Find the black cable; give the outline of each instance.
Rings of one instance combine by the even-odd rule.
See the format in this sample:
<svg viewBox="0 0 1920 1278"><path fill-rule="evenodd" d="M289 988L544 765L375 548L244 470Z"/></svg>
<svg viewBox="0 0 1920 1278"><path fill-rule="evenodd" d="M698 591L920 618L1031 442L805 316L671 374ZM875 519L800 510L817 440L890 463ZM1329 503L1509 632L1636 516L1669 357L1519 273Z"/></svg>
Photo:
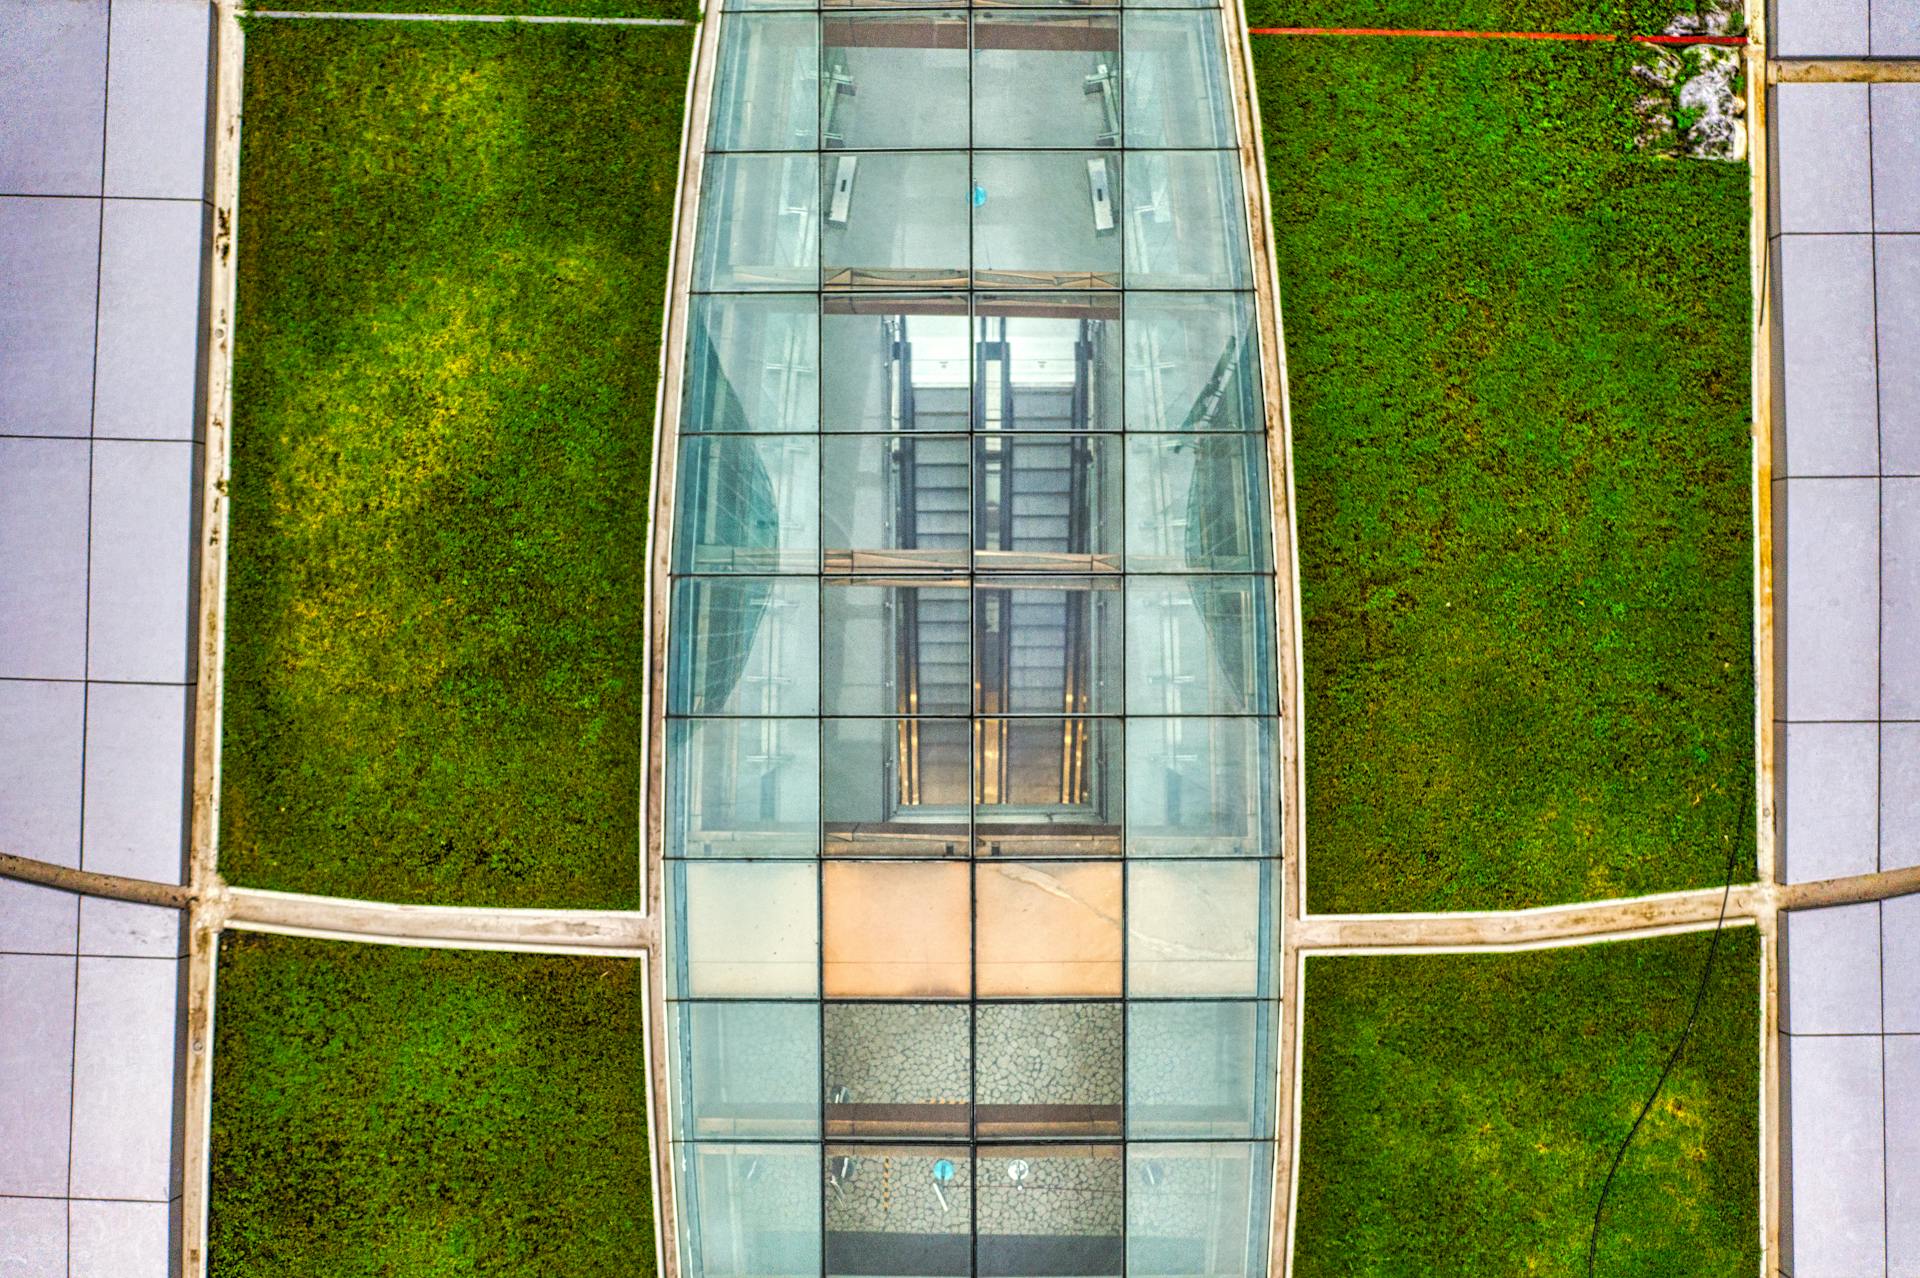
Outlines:
<svg viewBox="0 0 1920 1278"><path fill-rule="evenodd" d="M1743 787L1739 815L1730 839L1725 871L1723 896L1718 917L1687 1021L1650 1094L1616 1153L1597 1202L1590 1234L1587 1262L1587 1278L1594 1278L1597 1255L1598 1238L1603 1212L1617 1173L1630 1146L1680 1058L1691 1036L1702 1005L1726 919L1737 859L1750 801L1752 781L1749 777L1748 785Z"/></svg>

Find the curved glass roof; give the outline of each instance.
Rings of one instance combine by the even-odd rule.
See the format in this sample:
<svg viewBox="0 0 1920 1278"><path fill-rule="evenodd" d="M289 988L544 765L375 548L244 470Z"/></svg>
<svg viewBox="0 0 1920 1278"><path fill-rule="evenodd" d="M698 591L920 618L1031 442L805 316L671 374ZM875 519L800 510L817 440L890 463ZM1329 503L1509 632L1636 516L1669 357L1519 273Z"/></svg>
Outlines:
<svg viewBox="0 0 1920 1278"><path fill-rule="evenodd" d="M1280 796L1271 509L1248 237L1220 11L1177 7L920 8L763 6L722 16L696 240L672 519L665 831L671 1110L680 1264L688 1275L1257 1275L1267 1267L1278 981Z"/></svg>

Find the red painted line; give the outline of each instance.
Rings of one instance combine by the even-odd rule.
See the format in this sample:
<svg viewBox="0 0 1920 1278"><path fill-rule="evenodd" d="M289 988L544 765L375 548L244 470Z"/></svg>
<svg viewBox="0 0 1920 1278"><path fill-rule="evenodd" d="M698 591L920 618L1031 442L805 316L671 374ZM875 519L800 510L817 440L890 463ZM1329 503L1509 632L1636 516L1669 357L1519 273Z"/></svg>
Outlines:
<svg viewBox="0 0 1920 1278"><path fill-rule="evenodd" d="M1614 42L1623 39L1652 44L1690 45L1745 46L1748 40L1744 36L1699 34L1685 35L1642 35L1622 36L1610 33L1543 32L1318 27L1249 27L1249 35L1264 36L1300 35L1362 37L1404 37L1450 39L1481 39L1577 42Z"/></svg>

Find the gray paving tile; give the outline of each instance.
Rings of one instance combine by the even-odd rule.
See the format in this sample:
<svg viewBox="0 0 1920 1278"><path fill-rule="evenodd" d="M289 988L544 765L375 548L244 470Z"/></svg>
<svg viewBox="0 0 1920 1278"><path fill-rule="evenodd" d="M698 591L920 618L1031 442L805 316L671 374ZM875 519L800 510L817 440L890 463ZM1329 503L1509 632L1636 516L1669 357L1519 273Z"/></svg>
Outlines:
<svg viewBox="0 0 1920 1278"><path fill-rule="evenodd" d="M80 684L19 680L0 681L0 796L0 847L13 853L68 866L78 866L84 688ZM0 610L13 605L0 597Z"/></svg>
<svg viewBox="0 0 1920 1278"><path fill-rule="evenodd" d="M102 228L98 364L95 375L94 434L99 437L189 440L198 437L200 368L201 285L205 205L161 200L107 200Z"/></svg>
<svg viewBox="0 0 1920 1278"><path fill-rule="evenodd" d="M0 1274L8 1278L68 1278L68 1242L67 1205L63 1200L0 1197Z"/></svg>
<svg viewBox="0 0 1920 1278"><path fill-rule="evenodd" d="M1920 236L1884 235L1876 238L1876 293L1882 468L1884 474L1920 475Z"/></svg>
<svg viewBox="0 0 1920 1278"><path fill-rule="evenodd" d="M1878 725L1871 723L1788 723L1783 730L1784 758L1780 788L1786 881L1799 882L1873 872L1878 866Z"/></svg>
<svg viewBox="0 0 1920 1278"><path fill-rule="evenodd" d="M1789 912L1786 916L1782 969L1784 974L1783 1025L1789 1035L1880 1033L1881 1027L1880 903L1868 903Z"/></svg>
<svg viewBox="0 0 1920 1278"><path fill-rule="evenodd" d="M6 1157L0 1159L0 1194L51 1196L66 1193L68 1181L69 1118L76 960L69 957L0 954L0 1080L0 1131L6 1134Z"/></svg>
<svg viewBox="0 0 1920 1278"><path fill-rule="evenodd" d="M1892 1037L1883 1041L1886 1097L1886 1127L1888 1275L1920 1275L1920 1038Z"/></svg>
<svg viewBox="0 0 1920 1278"><path fill-rule="evenodd" d="M1882 714L1891 719L1920 719L1920 478L1885 479L1882 486L1881 648Z"/></svg>
<svg viewBox="0 0 1920 1278"><path fill-rule="evenodd" d="M1789 477L1877 474L1879 469L1875 343L1873 238L1867 235L1791 236L1779 243L1780 301L1784 386L1785 474Z"/></svg>
<svg viewBox="0 0 1920 1278"><path fill-rule="evenodd" d="M81 901L79 913L79 952L85 955L154 958L179 958L185 953L182 911L172 909L97 898L86 898Z"/></svg>
<svg viewBox="0 0 1920 1278"><path fill-rule="evenodd" d="M1784 616L1785 716L1791 720L1868 720L1876 717L1878 705L1877 652L1879 618L1878 479L1799 479L1787 481L1784 568L1778 587L1777 616Z"/></svg>
<svg viewBox="0 0 1920 1278"><path fill-rule="evenodd" d="M1920 55L1920 8L1910 0L1870 0L1871 36L1871 52L1875 57L1909 57ZM1920 1264L1916 1264L1913 1272L1920 1273Z"/></svg>
<svg viewBox="0 0 1920 1278"><path fill-rule="evenodd" d="M1874 226L1879 231L1905 232L1920 231L1920 84L1878 84L1870 86ZM1907 4L1912 14L1920 14L1920 5ZM1920 30L1920 16L1911 19Z"/></svg>
<svg viewBox="0 0 1920 1278"><path fill-rule="evenodd" d="M1872 229L1867 86L1855 84L1784 84L1776 86L1773 140L1775 145L1777 197L1776 232L1865 232Z"/></svg>
<svg viewBox="0 0 1920 1278"><path fill-rule="evenodd" d="M1774 24L1772 30L1772 52L1780 56L1859 56L1868 53L1868 0L1774 0Z"/></svg>
<svg viewBox="0 0 1920 1278"><path fill-rule="evenodd" d="M171 1210L167 1204L76 1200L70 1204L71 1238L71 1266L66 1278L168 1278L172 1270L172 1243Z"/></svg>
<svg viewBox="0 0 1920 1278"><path fill-rule="evenodd" d="M114 0L112 7L105 179L107 194L149 197L202 198L206 188L210 48L213 7L202 0Z"/></svg>
<svg viewBox="0 0 1920 1278"><path fill-rule="evenodd" d="M78 898L71 894L10 880L0 880L0 952L28 954L71 955L77 952Z"/></svg>
<svg viewBox="0 0 1920 1278"><path fill-rule="evenodd" d="M1920 1034L1920 894L1889 899L1881 903L1882 915L1881 935L1883 970L1883 998L1885 1031L1890 1034Z"/></svg>
<svg viewBox="0 0 1920 1278"><path fill-rule="evenodd" d="M89 676L95 679L179 682L192 678L193 630L193 539L196 445L189 443L100 440L94 448L89 625Z"/></svg>
<svg viewBox="0 0 1920 1278"><path fill-rule="evenodd" d="M100 193L107 48L107 0L0 0L0 192L18 194L96 195Z"/></svg>
<svg viewBox="0 0 1920 1278"><path fill-rule="evenodd" d="M0 678L67 679L83 677L85 670L86 587L89 451L87 440L0 439Z"/></svg>
<svg viewBox="0 0 1920 1278"><path fill-rule="evenodd" d="M1920 865L1920 723L1886 723L1881 728L1881 790L1880 869L1892 869Z"/></svg>
<svg viewBox="0 0 1920 1278"><path fill-rule="evenodd" d="M175 1191L175 1120L173 1098L180 1039L176 1011L180 964L172 960L82 957L79 962L77 1027L74 1038L73 1158L70 1193L79 1198L111 1198L166 1202Z"/></svg>
<svg viewBox="0 0 1920 1278"><path fill-rule="evenodd" d="M186 831L186 770L190 725L189 688L140 685L93 684L89 690L87 721L87 767L84 785L82 863L86 869L165 882L180 882L184 867Z"/></svg>
<svg viewBox="0 0 1920 1278"><path fill-rule="evenodd" d="M0 434L86 437L91 415L100 212L98 200L0 198Z"/></svg>
<svg viewBox="0 0 1920 1278"><path fill-rule="evenodd" d="M1793 1238L1788 1267L1794 1278L1855 1278L1882 1273L1885 1258L1881 1038L1868 1036L1791 1038L1787 1044L1789 1122L1791 1129L1790 1184Z"/></svg>

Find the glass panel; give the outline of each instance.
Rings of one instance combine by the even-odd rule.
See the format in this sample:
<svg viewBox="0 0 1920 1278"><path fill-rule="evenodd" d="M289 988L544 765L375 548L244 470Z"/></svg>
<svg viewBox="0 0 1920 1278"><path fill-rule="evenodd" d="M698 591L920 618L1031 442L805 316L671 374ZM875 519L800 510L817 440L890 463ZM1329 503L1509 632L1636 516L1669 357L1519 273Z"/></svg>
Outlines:
<svg viewBox="0 0 1920 1278"><path fill-rule="evenodd" d="M823 280L828 287L862 287L915 284L925 287L965 287L968 268L967 188L968 158L964 152L946 153L882 153L827 155L820 159L820 199L824 212L822 243Z"/></svg>
<svg viewBox="0 0 1920 1278"><path fill-rule="evenodd" d="M826 1147L826 1273L831 1278L877 1275L915 1276L919 1278L964 1278L972 1269L972 1162L965 1147L847 1145Z"/></svg>
<svg viewBox="0 0 1920 1278"><path fill-rule="evenodd" d="M1121 429L1121 306L1118 298L1094 293L985 295L976 299L975 430L1031 429L1112 430Z"/></svg>
<svg viewBox="0 0 1920 1278"><path fill-rule="evenodd" d="M969 561L969 446L965 436L890 435L830 437L823 444L826 507L823 528L823 562L828 572L938 570L965 569Z"/></svg>
<svg viewBox="0 0 1920 1278"><path fill-rule="evenodd" d="M1265 436L1248 434L1191 433L1178 435L1134 435L1127 440L1127 568L1128 572L1227 571L1265 571L1271 560L1271 507L1267 496Z"/></svg>
<svg viewBox="0 0 1920 1278"><path fill-rule="evenodd" d="M1127 1122L1129 1138L1182 1137L1248 1138L1267 1134L1271 1116L1256 1109L1257 1084L1272 1067L1267 1040L1271 1030L1271 1002L1142 1002L1130 1006L1127 1039Z"/></svg>
<svg viewBox="0 0 1920 1278"><path fill-rule="evenodd" d="M1079 1278L1117 1278L1123 1271L1124 1183L1122 1145L1070 1144L997 1147L978 1158L978 1205L977 1274L982 1278L1031 1278L1036 1275L1073 1275Z"/></svg>
<svg viewBox="0 0 1920 1278"><path fill-rule="evenodd" d="M971 1093L971 1010L962 1004L829 1004L825 1008L824 1046L827 1132L833 1136L967 1136Z"/></svg>
<svg viewBox="0 0 1920 1278"><path fill-rule="evenodd" d="M829 431L964 431L968 428L969 382L967 304L964 298L929 296L829 296L823 300L822 337L824 353L824 428Z"/></svg>
<svg viewBox="0 0 1920 1278"><path fill-rule="evenodd" d="M677 1196L688 1227L682 1248L687 1278L817 1278L821 1261L820 1171L818 1145L679 1145L682 1174Z"/></svg>
<svg viewBox="0 0 1920 1278"><path fill-rule="evenodd" d="M965 11L836 16L825 19L821 121L825 148L962 148L967 146L968 34ZM877 181L876 170L866 169L862 181Z"/></svg>
<svg viewBox="0 0 1920 1278"><path fill-rule="evenodd" d="M814 288L818 280L820 187L817 160L813 155L718 155L709 157L704 166L694 288L699 291Z"/></svg>
<svg viewBox="0 0 1920 1278"><path fill-rule="evenodd" d="M976 1131L979 1136L1077 1137L1120 1136L1122 1124L1122 1063L1125 1039L1121 1004L1115 1003L981 1005L978 1010L976 1030L977 1088Z"/></svg>
<svg viewBox="0 0 1920 1278"><path fill-rule="evenodd" d="M1128 295L1126 302L1126 424L1129 431L1263 431L1258 337L1251 295L1211 293L1186 295Z"/></svg>
<svg viewBox="0 0 1920 1278"><path fill-rule="evenodd" d="M969 992L969 903L966 865L950 863L845 861L824 863L824 982L829 997L966 997Z"/></svg>
<svg viewBox="0 0 1920 1278"><path fill-rule="evenodd" d="M1127 584L1127 701L1130 714L1273 714L1273 659L1274 629L1271 580L1260 577L1135 577Z"/></svg>
<svg viewBox="0 0 1920 1278"><path fill-rule="evenodd" d="M1121 258L1120 218L1123 211L1120 156L1101 152L979 153L974 154L974 261L977 280L985 286L1055 288L1118 287Z"/></svg>
<svg viewBox="0 0 1920 1278"><path fill-rule="evenodd" d="M1119 863L998 863L975 863L976 923L975 949L978 990L982 997L1117 997L1121 992L1121 879Z"/></svg>
<svg viewBox="0 0 1920 1278"><path fill-rule="evenodd" d="M820 1129L818 1074L820 1063L819 1005L811 1003L671 1003L677 1065L672 1074L682 1137L689 1139L819 1139Z"/></svg>
<svg viewBox="0 0 1920 1278"><path fill-rule="evenodd" d="M818 935L817 870L815 865L771 862L678 862L668 863L669 888L676 891L678 906L674 920L682 929L678 994L699 997L812 997L818 993Z"/></svg>
<svg viewBox="0 0 1920 1278"><path fill-rule="evenodd" d="M974 441L974 540L976 565L983 569L1066 571L1119 571L1122 533L1122 471L1120 441L1112 436L1005 434L977 436Z"/></svg>
<svg viewBox="0 0 1920 1278"><path fill-rule="evenodd" d="M1237 152L1201 151L1193 152L1138 152L1128 157L1127 288L1239 289L1250 286L1244 210L1239 183Z"/></svg>
<svg viewBox="0 0 1920 1278"><path fill-rule="evenodd" d="M967 844L971 728L965 719L825 720L823 795L824 844L827 855L965 856Z"/></svg>
<svg viewBox="0 0 1920 1278"><path fill-rule="evenodd" d="M1113 856L1121 854L1120 796L1123 792L1120 753L1121 724L1118 720L1079 718L980 719L975 726L976 758L975 855L984 857L1069 856Z"/></svg>
<svg viewBox="0 0 1920 1278"><path fill-rule="evenodd" d="M988 714L1118 713L1122 701L1122 592L1118 577L1022 577L977 578L974 596L974 678L977 713Z"/></svg>
<svg viewBox="0 0 1920 1278"><path fill-rule="evenodd" d="M985 13L975 18L973 68L973 142L976 147L1118 147L1121 128L1120 36L1118 14L1050 13Z"/></svg>
<svg viewBox="0 0 1920 1278"><path fill-rule="evenodd" d="M1126 722L1127 852L1129 856L1278 856L1281 850L1278 828L1280 789L1275 727L1271 720L1207 718L1131 718Z"/></svg>
<svg viewBox="0 0 1920 1278"><path fill-rule="evenodd" d="M667 819L665 854L670 857L811 857L818 853L819 789L818 727L814 721L787 719L669 720L666 775Z"/></svg>
<svg viewBox="0 0 1920 1278"><path fill-rule="evenodd" d="M817 84L819 76L819 20L811 14L753 14L729 20L712 97L710 149L714 151L818 150Z"/></svg>
<svg viewBox="0 0 1920 1278"><path fill-rule="evenodd" d="M705 295L691 298L687 378L681 428L683 432L815 432L818 427L819 340L817 299L812 295Z"/></svg>
<svg viewBox="0 0 1920 1278"><path fill-rule="evenodd" d="M677 715L812 715L818 713L818 581L760 578L697 578L672 583L671 656L668 673L669 713Z"/></svg>
<svg viewBox="0 0 1920 1278"><path fill-rule="evenodd" d="M900 578L832 580L823 583L822 701L826 713L852 715L967 715L970 709L969 594L966 580L930 581Z"/></svg>
<svg viewBox="0 0 1920 1278"><path fill-rule="evenodd" d="M1277 952L1278 876L1271 860L1135 862L1128 865L1128 993L1134 997L1265 996L1272 993L1273 954Z"/></svg>
<svg viewBox="0 0 1920 1278"><path fill-rule="evenodd" d="M819 444L813 436L695 436L682 441L675 511L674 571L716 573L817 572L819 561Z"/></svg>
<svg viewBox="0 0 1920 1278"><path fill-rule="evenodd" d="M1235 146L1221 43L1221 15L1216 11L1189 13L1147 14L1129 17L1126 24L1126 145L1130 148L1214 148Z"/></svg>
<svg viewBox="0 0 1920 1278"><path fill-rule="evenodd" d="M1127 1272L1133 1278L1265 1278L1269 1245L1268 1207L1272 1193L1271 1144L1220 1143L1216 1144L1158 1144L1133 1146L1128 1155Z"/></svg>

